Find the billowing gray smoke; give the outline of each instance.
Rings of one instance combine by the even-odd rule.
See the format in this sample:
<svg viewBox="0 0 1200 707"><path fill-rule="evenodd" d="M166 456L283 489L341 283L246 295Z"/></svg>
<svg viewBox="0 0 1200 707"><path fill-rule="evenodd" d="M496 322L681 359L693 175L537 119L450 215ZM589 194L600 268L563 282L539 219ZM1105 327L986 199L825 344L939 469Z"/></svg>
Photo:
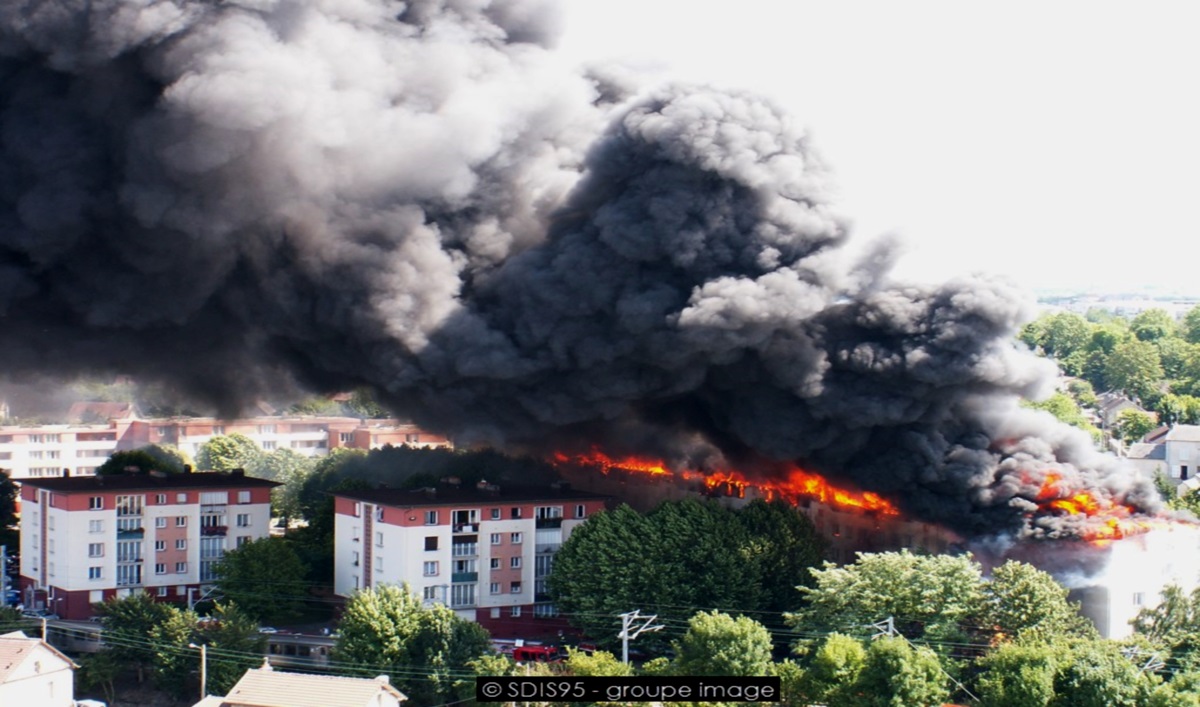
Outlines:
<svg viewBox="0 0 1200 707"><path fill-rule="evenodd" d="M400 413L465 440L529 450L604 448L615 454L637 452L709 468L734 465L748 473L787 460L889 496L910 513L971 533L1019 530L1053 536L1074 534L1083 520L1034 511L1047 469L1064 476L1062 485L1154 513L1159 500L1150 485L1093 453L1084 435L1016 406L1017 396L1043 389L1048 371L1011 341L1027 312L1023 299L1003 285L971 279L923 288L889 282L890 248L884 244L853 265L841 254L848 227L830 209L823 170L798 126L763 98L700 88L668 87L629 97L615 80L569 73L552 54L553 12L541 2L470 0L9 0L0 7L0 362L8 373L113 371L166 380L233 411L240 402L292 380L322 390L371 385Z"/></svg>

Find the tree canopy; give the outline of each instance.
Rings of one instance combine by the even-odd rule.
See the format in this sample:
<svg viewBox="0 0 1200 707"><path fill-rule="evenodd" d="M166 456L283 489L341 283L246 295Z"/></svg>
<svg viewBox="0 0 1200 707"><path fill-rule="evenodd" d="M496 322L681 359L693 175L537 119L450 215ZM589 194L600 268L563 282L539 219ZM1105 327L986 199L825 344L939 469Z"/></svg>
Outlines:
<svg viewBox="0 0 1200 707"><path fill-rule="evenodd" d="M359 591L350 598L338 626L338 635L333 654L336 661L347 665L349 670L374 675L382 672L390 675L394 683L416 704L436 704L453 701L456 688L454 674L467 668L468 664L491 651L488 634L478 623L460 618L449 608L440 604L427 606L406 586L383 585Z"/></svg>
<svg viewBox="0 0 1200 707"><path fill-rule="evenodd" d="M144 473L152 471L158 471L175 474L183 472L183 464L179 461L181 457L172 457L164 448L155 446L132 450L115 452L102 464L96 470L96 475L107 475L127 473L131 469Z"/></svg>
<svg viewBox="0 0 1200 707"><path fill-rule="evenodd" d="M248 615L263 621L274 621L296 617L301 613L307 594L306 569L297 553L285 538L265 537L248 542L237 548L226 551L216 568L216 585L227 599L234 602Z"/></svg>

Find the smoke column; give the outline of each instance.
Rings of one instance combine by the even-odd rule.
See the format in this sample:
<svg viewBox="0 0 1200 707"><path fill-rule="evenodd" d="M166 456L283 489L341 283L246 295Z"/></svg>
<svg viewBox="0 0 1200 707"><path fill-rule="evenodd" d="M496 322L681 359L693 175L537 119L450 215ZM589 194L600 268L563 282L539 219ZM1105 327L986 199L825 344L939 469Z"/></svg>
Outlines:
<svg viewBox="0 0 1200 707"><path fill-rule="evenodd" d="M1030 311L1024 298L1001 283L972 279L921 288L891 281L892 248L885 242L855 263L843 255L849 226L830 206L826 173L799 124L761 96L676 85L630 93L618 72L571 73L553 56L555 9L534 0L242 0L9 0L0 11L0 365L12 375L114 371L167 381L232 413L253 396L294 382L319 391L369 384L398 412L463 440L534 451L601 445L608 450L657 454L677 464L767 466L785 460L886 495L907 512L973 534L1016 531L1049 537L1073 536L1084 519L1039 513L1033 501L1050 469L1074 487L1151 514L1160 502L1150 484L1092 451L1087 435L1017 406L1018 397L1044 391L1052 371L1012 340Z"/></svg>

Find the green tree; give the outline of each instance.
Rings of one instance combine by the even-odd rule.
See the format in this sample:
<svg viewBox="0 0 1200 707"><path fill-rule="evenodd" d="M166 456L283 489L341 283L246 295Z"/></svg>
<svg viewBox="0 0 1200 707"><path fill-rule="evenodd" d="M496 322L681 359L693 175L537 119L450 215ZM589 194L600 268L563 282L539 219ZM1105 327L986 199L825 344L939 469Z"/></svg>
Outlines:
<svg viewBox="0 0 1200 707"><path fill-rule="evenodd" d="M263 621L272 621L293 618L301 614L306 595L306 570L297 553L286 539L275 537L265 537L245 543L240 547L226 552L216 567L216 584L221 593L247 614Z"/></svg>
<svg viewBox="0 0 1200 707"><path fill-rule="evenodd" d="M144 682L147 670L153 666L156 658L155 648L147 639L155 627L166 622L175 610L169 604L159 603L147 594L141 593L122 598L113 598L94 606L96 613L100 616L105 638L105 649L118 663L136 668L139 683Z"/></svg>
<svg viewBox="0 0 1200 707"><path fill-rule="evenodd" d="M939 555L935 556L915 555L906 550L899 552L877 553L860 553L855 563L841 567L828 562L821 570L813 570L816 586L801 588L808 604L790 616L790 622L797 630L826 632L849 626L868 626L892 616L896 629L903 635L912 639L949 640L962 638L984 601L982 574L979 565L966 556Z"/></svg>
<svg viewBox="0 0 1200 707"><path fill-rule="evenodd" d="M802 693L811 703L826 704L852 704L855 693L854 687L866 661L866 650L861 640L836 632L828 635L812 656L801 684Z"/></svg>
<svg viewBox="0 0 1200 707"><path fill-rule="evenodd" d="M755 562L760 568L758 574L762 579L762 587L758 609L770 615L780 615L795 608L799 604L800 596L797 586L811 586L814 581L809 569L820 565L824 560L827 549L825 541L817 531L808 517L789 504L779 501L769 503L760 500L751 503L737 512L736 517L750 535Z"/></svg>
<svg viewBox="0 0 1200 707"><path fill-rule="evenodd" d="M1069 357L1077 351L1082 350L1090 341L1093 327L1080 315L1068 312L1053 314L1047 319L1043 332L1041 344L1046 355L1061 361Z"/></svg>
<svg viewBox="0 0 1200 707"><path fill-rule="evenodd" d="M1189 395L1182 395L1168 394L1161 397L1155 408L1162 423L1167 425L1184 424L1200 424L1200 398Z"/></svg>
<svg viewBox="0 0 1200 707"><path fill-rule="evenodd" d="M1090 640L1058 645L1062 660L1057 661L1054 685L1055 698L1049 703L1053 707L1137 707L1146 703L1154 687L1150 679L1122 654L1120 646L1112 641Z"/></svg>
<svg viewBox="0 0 1200 707"><path fill-rule="evenodd" d="M263 452L253 440L246 436L238 433L215 436L201 446L196 455L196 461L199 468L203 470L226 471L241 468L256 476L263 457Z"/></svg>
<svg viewBox="0 0 1200 707"><path fill-rule="evenodd" d="M1155 417L1151 414L1131 408L1119 412L1115 427L1116 434L1120 439L1130 442L1137 441L1155 428L1157 424Z"/></svg>
<svg viewBox="0 0 1200 707"><path fill-rule="evenodd" d="M19 488L6 471L0 470L0 545L5 545L10 553L15 553L19 547L19 522L16 512L16 504L19 493ZM1 572L8 568L0 568Z"/></svg>
<svg viewBox="0 0 1200 707"><path fill-rule="evenodd" d="M1189 310L1183 317L1180 327L1183 338L1190 343L1195 344L1200 344L1200 306L1196 306Z"/></svg>
<svg viewBox="0 0 1200 707"><path fill-rule="evenodd" d="M765 676L772 661L772 643L770 635L763 625L745 616L734 617L717 611L696 613L689 621L687 631L675 642L676 658L676 672L681 675L704 676Z"/></svg>
<svg viewBox="0 0 1200 707"><path fill-rule="evenodd" d="M183 467L168 455L164 455L160 451L152 452L149 447L140 449L114 452L103 464L96 469L96 475L104 475L121 474L133 469L141 473L147 473L151 471L158 471L175 474L183 472Z"/></svg>
<svg viewBox="0 0 1200 707"><path fill-rule="evenodd" d="M981 622L986 627L993 627L1003 635L1010 637L1019 637L1031 633L1041 637L1068 636L1096 637L1094 625L1079 613L1078 606L1068 601L1068 590L1056 582L1049 574L1026 563L1010 560L995 569L983 588L984 599Z"/></svg>
<svg viewBox="0 0 1200 707"><path fill-rule="evenodd" d="M305 479L313 472L315 461L287 448L282 448L263 455L254 471L255 476L285 484L274 489L272 495L273 516L287 518L300 517L299 495Z"/></svg>
<svg viewBox="0 0 1200 707"><path fill-rule="evenodd" d="M120 676L125 665L110 651L103 650L81 656L76 660L80 667L75 674L76 683L82 693L102 693L107 704L114 704L116 697L115 683Z"/></svg>
<svg viewBox="0 0 1200 707"><path fill-rule="evenodd" d="M408 695L414 704L437 704L451 700L456 690L453 675L491 650L488 633L477 623L459 618L451 609L443 605L423 606L422 601L405 586L384 585L359 591L350 598L338 626L338 635L333 654L334 660L352 666L363 666L357 672L390 674L400 690Z"/></svg>
<svg viewBox="0 0 1200 707"><path fill-rule="evenodd" d="M1191 671L1175 674L1172 679L1162 684L1155 689L1148 703L1148 707L1200 707L1200 672Z"/></svg>
<svg viewBox="0 0 1200 707"><path fill-rule="evenodd" d="M1134 317L1130 324L1130 328L1136 337L1140 340L1148 342L1153 342L1174 336L1177 330L1176 322L1165 310L1158 308L1153 308L1142 311Z"/></svg>
<svg viewBox="0 0 1200 707"><path fill-rule="evenodd" d="M167 604L168 609L162 621L151 627L147 634L153 653L154 681L158 688L178 698L192 692L191 676L197 665L196 651L188 647L197 632L197 615L192 610L183 610ZM224 694L212 690L211 694Z"/></svg>
<svg viewBox="0 0 1200 707"><path fill-rule="evenodd" d="M977 663L980 670L976 686L980 707L1046 707L1054 697L1054 680L1057 669L1056 650L1049 644L1036 644L1004 643L981 658Z"/></svg>
<svg viewBox="0 0 1200 707"><path fill-rule="evenodd" d="M216 620L200 624L192 642L207 645L208 669L208 690L214 694L226 694L243 675L247 669L261 665L268 637L258 631L258 622L254 617L233 603L218 604L214 606L212 617Z"/></svg>
<svg viewBox="0 0 1200 707"><path fill-rule="evenodd" d="M1073 379L1068 382L1068 392L1079 406L1087 408L1094 408L1098 402L1096 394L1093 385L1086 380L1078 379Z"/></svg>
<svg viewBox="0 0 1200 707"><path fill-rule="evenodd" d="M1105 366L1105 378L1110 385L1140 399L1145 398L1153 393L1164 379L1164 374L1157 350L1153 344L1139 340L1129 340L1116 345L1107 359Z"/></svg>
<svg viewBox="0 0 1200 707"><path fill-rule="evenodd" d="M852 688L853 698L850 702L831 701L828 707L931 707L942 704L949 695L947 675L942 669L936 654L924 647L915 647L902 637L883 637L872 642L867 650L866 660Z"/></svg>

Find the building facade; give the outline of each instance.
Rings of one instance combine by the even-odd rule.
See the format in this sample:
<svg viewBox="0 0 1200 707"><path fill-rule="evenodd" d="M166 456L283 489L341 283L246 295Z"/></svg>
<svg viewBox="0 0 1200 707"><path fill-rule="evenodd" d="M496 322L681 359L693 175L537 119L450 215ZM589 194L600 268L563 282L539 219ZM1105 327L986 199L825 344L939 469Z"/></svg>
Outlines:
<svg viewBox="0 0 1200 707"><path fill-rule="evenodd" d="M74 692L74 671L78 666L65 655L45 641L38 638L28 637L20 631L0 635L0 705L24 705L44 707L75 707Z"/></svg>
<svg viewBox="0 0 1200 707"><path fill-rule="evenodd" d="M235 434L245 435L266 452L287 449L308 457L324 456L333 448L377 449L389 445L428 448L451 448L449 439L394 420L367 420L345 417L268 417L221 420L213 418L184 418L138 419L123 417L96 424L58 424L23 426L0 426L0 466L15 480L59 477L65 472L72 476L89 476L115 452L135 449L153 444L170 445L194 457L204 444L217 436Z"/></svg>
<svg viewBox="0 0 1200 707"><path fill-rule="evenodd" d="M554 633L565 625L550 602L545 585L555 554L574 528L605 507L607 496L574 490L564 484L540 487L481 484L463 486L452 479L435 487L416 490L381 489L335 493L335 593L345 598L366 587L406 584L428 602L446 604L464 618L479 622L496 637L535 637Z"/></svg>
<svg viewBox="0 0 1200 707"><path fill-rule="evenodd" d="M191 604L215 578L215 566L226 551L269 534L271 489L279 484L236 471L174 474L161 473L27 479L22 485L20 592L22 602L27 609L42 609L67 619L85 619L93 615L92 604L142 591L163 600Z"/></svg>

